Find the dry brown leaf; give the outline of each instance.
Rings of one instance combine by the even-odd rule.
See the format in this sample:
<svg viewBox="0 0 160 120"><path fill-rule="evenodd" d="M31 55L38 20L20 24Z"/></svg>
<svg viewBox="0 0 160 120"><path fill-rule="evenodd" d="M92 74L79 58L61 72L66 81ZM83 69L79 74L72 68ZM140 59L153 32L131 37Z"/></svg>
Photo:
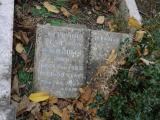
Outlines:
<svg viewBox="0 0 160 120"><path fill-rule="evenodd" d="M136 32L135 39L136 42L141 42L142 38L143 38L145 33L147 32L140 30Z"/></svg>
<svg viewBox="0 0 160 120"><path fill-rule="evenodd" d="M18 53L20 54L24 52L25 52L25 50L22 44L21 43L17 43L16 46L16 48L15 48Z"/></svg>
<svg viewBox="0 0 160 120"><path fill-rule="evenodd" d="M17 102L20 102L21 100L21 99L17 94L14 94L11 96L12 100L13 100Z"/></svg>
<svg viewBox="0 0 160 120"><path fill-rule="evenodd" d="M93 115L91 116L96 116L97 110L98 109L92 108L94 109L90 109L87 111L91 114Z"/></svg>
<svg viewBox="0 0 160 120"><path fill-rule="evenodd" d="M145 47L143 54L145 56L149 54L149 50L146 48Z"/></svg>
<svg viewBox="0 0 160 120"><path fill-rule="evenodd" d="M134 18L134 17L130 17L128 20L128 25L129 27L138 29L142 28L142 24L138 22L139 21Z"/></svg>
<svg viewBox="0 0 160 120"><path fill-rule="evenodd" d="M105 21L105 17L103 16L98 16L97 20L97 24L103 24Z"/></svg>
<svg viewBox="0 0 160 120"><path fill-rule="evenodd" d="M62 111L55 105L54 105L51 107L51 111L57 115L61 117L62 117Z"/></svg>
<svg viewBox="0 0 160 120"><path fill-rule="evenodd" d="M78 4L74 4L71 9L70 12L74 15L76 15L78 12Z"/></svg>
<svg viewBox="0 0 160 120"><path fill-rule="evenodd" d="M48 2L44 2L43 4L46 9L50 12L52 12L58 14L60 11L53 5L52 5Z"/></svg>
<svg viewBox="0 0 160 120"><path fill-rule="evenodd" d="M73 105L68 105L66 108L68 109L71 114L74 110L74 109Z"/></svg>
<svg viewBox="0 0 160 120"><path fill-rule="evenodd" d="M117 54L115 49L112 49L111 53L107 60L107 62L112 63L114 62L117 57Z"/></svg>
<svg viewBox="0 0 160 120"><path fill-rule="evenodd" d="M92 94L92 90L90 86L87 86L83 88L83 92L81 92L80 100L85 103L86 103L87 101L88 103L91 98Z"/></svg>
<svg viewBox="0 0 160 120"><path fill-rule="evenodd" d="M17 75L15 75L12 82L12 95L13 93L19 95L19 80Z"/></svg>
<svg viewBox="0 0 160 120"><path fill-rule="evenodd" d="M71 16L71 13L67 11L69 10L65 9L67 8L61 7L61 12L62 12L64 16L69 17Z"/></svg>
<svg viewBox="0 0 160 120"><path fill-rule="evenodd" d="M65 120L70 120L70 113L68 109L66 108L65 107L62 111L62 118L60 119Z"/></svg>
<svg viewBox="0 0 160 120"><path fill-rule="evenodd" d="M75 100L74 103L79 110L80 108L80 110L84 108L84 106L82 102L78 100Z"/></svg>
<svg viewBox="0 0 160 120"><path fill-rule="evenodd" d="M147 65L155 64L155 62L150 61L143 58L140 58L141 61Z"/></svg>
<svg viewBox="0 0 160 120"><path fill-rule="evenodd" d="M27 45L29 43L29 39L27 33L26 32L22 32L21 30L20 34L21 32L21 37L22 41L24 41Z"/></svg>
<svg viewBox="0 0 160 120"><path fill-rule="evenodd" d="M42 117L40 111L41 107L39 103L38 104L37 102L31 111L32 116L33 115L36 120L41 120Z"/></svg>
<svg viewBox="0 0 160 120"><path fill-rule="evenodd" d="M52 105L58 102L58 98L53 96L49 97L48 103L51 105Z"/></svg>
<svg viewBox="0 0 160 120"><path fill-rule="evenodd" d="M108 11L114 14L115 14L117 10L116 5L116 1L114 1L112 5L109 6L109 10Z"/></svg>
<svg viewBox="0 0 160 120"><path fill-rule="evenodd" d="M53 115L53 112L51 111L45 112L47 111L43 112L42 120L46 120L50 119Z"/></svg>
<svg viewBox="0 0 160 120"><path fill-rule="evenodd" d="M28 98L26 97L28 96L24 96L19 104L17 108L16 116L18 116L24 113L24 111L25 113L27 109L29 104L30 104L30 102Z"/></svg>
<svg viewBox="0 0 160 120"><path fill-rule="evenodd" d="M59 108L62 109L66 107L70 104L70 101L69 101L62 99L58 99L58 102L56 103Z"/></svg>
<svg viewBox="0 0 160 120"><path fill-rule="evenodd" d="M24 71L29 73L33 73L34 68L33 67L29 67L28 69L28 67L24 67L23 69Z"/></svg>
<svg viewBox="0 0 160 120"><path fill-rule="evenodd" d="M36 93L32 93L29 97L30 100L34 102L40 102L45 101L49 99L49 97L48 93L42 92L38 92Z"/></svg>
<svg viewBox="0 0 160 120"><path fill-rule="evenodd" d="M20 54L21 58L26 62L24 63L27 63L29 62L28 56L25 52L23 52Z"/></svg>

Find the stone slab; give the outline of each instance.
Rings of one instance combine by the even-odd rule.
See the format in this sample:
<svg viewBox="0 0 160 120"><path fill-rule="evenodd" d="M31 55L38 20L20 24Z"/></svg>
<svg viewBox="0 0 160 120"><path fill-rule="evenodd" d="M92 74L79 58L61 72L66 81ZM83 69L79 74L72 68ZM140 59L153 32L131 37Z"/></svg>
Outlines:
<svg viewBox="0 0 160 120"><path fill-rule="evenodd" d="M75 97L78 95L78 91L80 86L83 85L86 80L87 64L89 54L88 52L89 40L88 36L90 36L90 31L86 29L80 28L82 29L67 27L58 27L46 25L39 25L37 31L36 49L35 64L35 87L37 90L49 92L52 95L56 95L57 97L64 98L68 98Z"/></svg>
<svg viewBox="0 0 160 120"><path fill-rule="evenodd" d="M4 104L8 104L10 100L11 86L11 73L12 55L12 44L13 38L12 40L13 32L13 20L14 4L14 0L0 0L0 34L0 105Z"/></svg>
<svg viewBox="0 0 160 120"><path fill-rule="evenodd" d="M7 105L4 106L0 105L0 120L16 120L16 109L15 111L14 107L10 106L5 106Z"/></svg>
<svg viewBox="0 0 160 120"><path fill-rule="evenodd" d="M123 20L128 21L129 16L130 17L134 17L141 25L142 23L142 18L140 14L135 0L121 0L120 4L119 9L120 10L118 14L122 14L120 15L125 19ZM134 33L136 30L132 28L131 27L129 32Z"/></svg>
<svg viewBox="0 0 160 120"><path fill-rule="evenodd" d="M122 41L123 40L127 39L125 38L129 38L131 37L127 34L121 33L108 32L104 31L99 31L95 30L91 32L91 44L89 62L90 60L89 69L89 77L91 77L94 73L97 67L103 65L105 61L109 55L112 49L117 49Z"/></svg>

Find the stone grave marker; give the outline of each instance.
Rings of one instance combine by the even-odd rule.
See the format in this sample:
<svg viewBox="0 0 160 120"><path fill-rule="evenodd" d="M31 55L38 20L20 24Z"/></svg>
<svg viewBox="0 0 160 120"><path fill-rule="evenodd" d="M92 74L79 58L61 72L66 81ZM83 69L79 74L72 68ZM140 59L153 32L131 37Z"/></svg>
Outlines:
<svg viewBox="0 0 160 120"><path fill-rule="evenodd" d="M13 39L13 22L14 4L14 0L0 0L0 120L15 120L15 109L10 105L11 87L11 77L12 59L12 49L13 43L12 45Z"/></svg>
<svg viewBox="0 0 160 120"><path fill-rule="evenodd" d="M52 95L56 95L57 97L64 98L76 97L78 94L79 87L84 84L85 80L86 82L87 63L89 55L88 54L89 42L88 37L90 33L91 32L86 29L80 28L62 27L58 27L46 25L39 25L37 31L36 51L35 62L35 87L37 90L49 92Z"/></svg>
<svg viewBox="0 0 160 120"><path fill-rule="evenodd" d="M92 31L91 32L91 38L90 45L91 43L89 62L90 60L89 66L89 70L88 75L89 73L89 78L92 77L92 76L96 70L97 67L102 65L105 61L106 59L109 55L112 49L117 49L119 47L120 43L121 42L127 38L131 38L130 37L128 34L120 33L109 32L105 31L100 31L94 30Z"/></svg>

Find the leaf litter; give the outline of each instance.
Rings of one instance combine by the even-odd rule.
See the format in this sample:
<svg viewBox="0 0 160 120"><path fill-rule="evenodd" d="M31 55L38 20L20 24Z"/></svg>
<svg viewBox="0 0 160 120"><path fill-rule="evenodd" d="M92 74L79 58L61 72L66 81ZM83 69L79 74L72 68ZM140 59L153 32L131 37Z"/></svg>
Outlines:
<svg viewBox="0 0 160 120"><path fill-rule="evenodd" d="M15 64L13 68L15 72L12 82L12 101L16 103L17 107L17 118L21 116L25 116L27 113L27 118L35 120L36 119L41 120L39 119L45 120L52 119L53 115L56 118L64 120L70 120L71 118L89 120L102 120L105 118L98 114L101 109L101 103L103 106L105 101L108 101L111 96L114 95L117 88L117 80L115 79L111 80L113 76L117 75L119 70L122 66L126 65L127 61L126 56L122 53L125 51L126 55L129 54L124 50L120 55L114 48L111 52L110 56L106 60L103 65L98 68L95 74L92 79L93 84L82 87L79 91L81 95L75 99L61 99L54 96L50 96L46 93L43 92L33 93L30 90L29 93L24 93L28 96L21 94L28 89L27 85L19 83L22 78L18 78L17 73L23 68L24 71L29 73L32 77L33 72L32 68L33 60L32 52L34 52L35 32L35 27L37 23L45 23L44 18L50 19L51 18L63 20L68 23L78 23L82 24L87 23L86 26L93 29L99 29L98 27L112 31L116 31L118 26L112 19L109 19L107 15L114 15L117 8L117 3L116 1L108 3L108 0L100 2L102 4L106 7L104 11L100 4L91 0L93 2L78 2L75 0L71 0L70 7L62 5L58 6L53 2L28 2L26 8L22 8L22 4L21 0L20 0L16 7L15 24L14 42L15 54L13 62ZM128 26L132 28L138 29L135 35L134 42L141 43L146 33L142 26L135 18L131 17L128 21ZM146 46L139 58L142 63L148 66L156 64L156 63L148 60L143 57L143 55L146 56L152 51ZM37 16L31 15L34 9L36 10ZM82 19L81 20L82 16L89 16L88 18ZM138 70L133 64L134 72ZM140 47L139 51L141 52L143 50ZM99 96L98 92L101 92ZM106 107L104 111L108 109ZM88 7L83 7L85 5ZM91 7L93 9L88 9ZM21 67L16 67L20 65ZM84 13L80 12L84 11ZM130 47L128 43L129 49ZM24 75L21 76L24 77ZM106 78L104 79L100 78Z"/></svg>

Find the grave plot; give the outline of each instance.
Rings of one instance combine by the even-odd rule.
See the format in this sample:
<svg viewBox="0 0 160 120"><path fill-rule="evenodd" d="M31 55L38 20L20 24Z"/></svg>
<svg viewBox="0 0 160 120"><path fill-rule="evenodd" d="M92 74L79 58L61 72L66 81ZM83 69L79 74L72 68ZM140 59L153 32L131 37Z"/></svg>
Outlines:
<svg viewBox="0 0 160 120"><path fill-rule="evenodd" d="M77 119L84 120L91 119L95 120L112 119L136 119L140 116L143 120L143 114L138 112L146 109L137 107L142 105L148 108L150 104L143 105L146 103L152 101L143 93L145 92L151 96L153 92L156 93L153 99L158 99L156 89L148 89L150 84L156 88L157 88L156 84L158 80L159 70L158 63L157 65L156 72L148 72L146 70L153 71L152 67L154 67L155 61L146 58L154 45L149 33L143 34L144 29L141 24L141 17L140 17L134 0L125 0L122 2L115 1L109 2L108 0L99 2L76 2L73 0L72 3L65 0L45 1L38 0L33 2L34 1L17 0L16 2L15 11L14 43L13 62L13 86L17 86L15 90L12 94L12 102L17 108L17 119L35 119L64 120ZM130 35L110 32L129 32L128 21L127 23L128 17L133 17L130 21L130 27L135 28L134 32L138 29L140 34L135 37L135 44L131 45L129 41ZM108 78L112 80L112 83L107 81L107 87L103 80ZM83 84L90 78L94 84ZM37 29L37 24L50 24L53 26L47 25L39 25ZM152 106L156 112L156 103ZM152 77L156 77L155 81L152 81ZM151 115L157 118L157 114L154 116L151 111ZM147 69L145 68L149 65L153 65ZM120 42L124 43L119 47L118 48ZM143 82L148 80L147 85ZM144 41L147 39L148 42L139 42ZM145 114L145 118L150 117ZM146 101L142 100L146 97ZM131 5L130 2L135 4ZM71 99L67 97L73 97ZM145 36L143 40L143 35Z"/></svg>

